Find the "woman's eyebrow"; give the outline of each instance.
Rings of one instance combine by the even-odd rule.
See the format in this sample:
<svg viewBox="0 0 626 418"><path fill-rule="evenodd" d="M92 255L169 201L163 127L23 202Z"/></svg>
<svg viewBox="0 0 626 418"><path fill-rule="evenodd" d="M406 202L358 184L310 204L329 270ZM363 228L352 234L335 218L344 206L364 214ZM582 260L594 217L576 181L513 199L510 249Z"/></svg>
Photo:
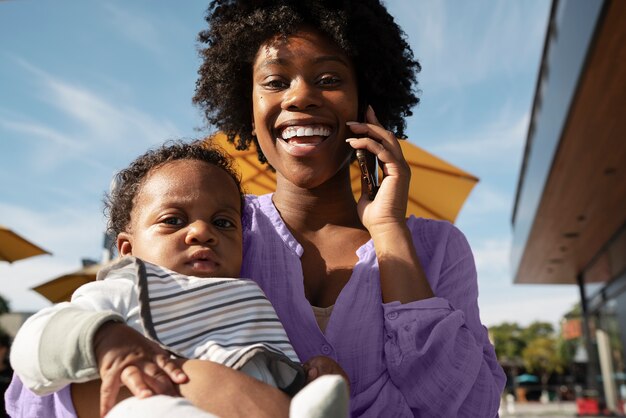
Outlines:
<svg viewBox="0 0 626 418"><path fill-rule="evenodd" d="M347 67L349 67L349 63L343 58L341 56L335 55L325 55L327 56L322 56L316 57L313 61L315 62L314 63L335 62L339 63Z"/></svg>
<svg viewBox="0 0 626 418"><path fill-rule="evenodd" d="M313 58L313 64L318 64L328 62L334 62L342 64L344 66L349 67L350 65L345 59L338 55L326 55ZM275 65L282 66L288 66L288 60L281 58L268 58L259 63L255 68L260 69Z"/></svg>

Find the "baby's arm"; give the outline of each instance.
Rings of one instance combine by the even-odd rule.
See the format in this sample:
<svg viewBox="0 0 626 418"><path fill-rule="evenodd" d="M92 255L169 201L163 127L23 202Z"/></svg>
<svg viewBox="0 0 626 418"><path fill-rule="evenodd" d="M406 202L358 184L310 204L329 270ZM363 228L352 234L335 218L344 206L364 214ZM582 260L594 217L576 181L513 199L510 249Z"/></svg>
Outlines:
<svg viewBox="0 0 626 418"><path fill-rule="evenodd" d="M70 303L59 304L43 310L31 317L18 332L11 355L11 362L17 374L28 388L40 395L54 392L71 383L85 382L102 376L102 410L107 410L113 405L121 384L126 385L134 395L142 397L153 393L176 394L174 382L183 383L186 379L183 372L170 361L165 351L122 322L130 321L136 311L135 307L128 303L134 291L133 281L129 280L108 280L89 283L78 290Z"/></svg>
<svg viewBox="0 0 626 418"><path fill-rule="evenodd" d="M39 395L52 393L73 382L84 382L98 377L98 370L91 346L91 342L97 329L105 322L121 320L121 316L112 312L97 312L84 310L66 302L43 309L28 319L21 327L14 340L10 359L13 368L22 381L30 390Z"/></svg>

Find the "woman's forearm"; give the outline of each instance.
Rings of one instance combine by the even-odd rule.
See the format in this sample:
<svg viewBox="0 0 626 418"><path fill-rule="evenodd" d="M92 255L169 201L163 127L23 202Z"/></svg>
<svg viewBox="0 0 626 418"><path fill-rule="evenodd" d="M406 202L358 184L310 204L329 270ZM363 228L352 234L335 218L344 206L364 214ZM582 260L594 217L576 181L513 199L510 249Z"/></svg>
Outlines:
<svg viewBox="0 0 626 418"><path fill-rule="evenodd" d="M376 231L372 235L379 266L383 304L397 301L404 303L426 299L435 296L427 280L416 253L410 230L404 223Z"/></svg>
<svg viewBox="0 0 626 418"><path fill-rule="evenodd" d="M199 360L185 360L182 365L183 370L190 379L187 383L179 385L181 395L203 410L221 417L243 418L247 417L274 418L288 417L290 399L286 394L276 388L251 377L241 372L214 362Z"/></svg>

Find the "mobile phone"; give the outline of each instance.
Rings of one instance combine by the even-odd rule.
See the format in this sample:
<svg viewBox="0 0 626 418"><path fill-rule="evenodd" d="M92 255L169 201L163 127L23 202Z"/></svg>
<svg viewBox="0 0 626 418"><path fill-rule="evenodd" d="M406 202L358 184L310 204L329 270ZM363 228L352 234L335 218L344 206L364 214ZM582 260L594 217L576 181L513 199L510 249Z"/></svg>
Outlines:
<svg viewBox="0 0 626 418"><path fill-rule="evenodd" d="M378 162L376 156L367 150L365 149L357 149L355 152L358 164L361 172L362 184L364 184L367 189L367 195L369 200L374 200L379 187L378 174ZM367 98L361 97L359 101L358 120L361 122L366 122Z"/></svg>
<svg viewBox="0 0 626 418"><path fill-rule="evenodd" d="M367 195L369 200L374 200L379 187L378 178L378 167L377 158L370 152L364 149L358 149L355 151L363 182L367 188Z"/></svg>

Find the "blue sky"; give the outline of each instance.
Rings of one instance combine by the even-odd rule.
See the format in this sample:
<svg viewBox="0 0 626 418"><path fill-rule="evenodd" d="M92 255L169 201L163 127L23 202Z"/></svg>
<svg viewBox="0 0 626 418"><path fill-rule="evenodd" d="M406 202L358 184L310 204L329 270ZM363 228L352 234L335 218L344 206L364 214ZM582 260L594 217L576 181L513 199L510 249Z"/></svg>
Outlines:
<svg viewBox="0 0 626 418"><path fill-rule="evenodd" d="M208 1L188 0L182 3L146 1L50 2L15 0L0 3L0 222L54 253L0 266L0 292L16 311L33 311L49 304L29 288L79 268L81 258L100 258L104 225L101 200L113 174L151 146L172 138L201 137L203 125L201 114L191 103L199 61L195 36L204 26L203 16ZM420 75L421 102L408 122L409 140L481 178L456 222L473 247L479 273L480 303L483 321L487 326L511 320L526 324L534 319L555 322L579 299L575 286L513 286L509 262L512 207L550 5L546 0L487 1L387 0L387 6L403 28L423 69Z"/></svg>

